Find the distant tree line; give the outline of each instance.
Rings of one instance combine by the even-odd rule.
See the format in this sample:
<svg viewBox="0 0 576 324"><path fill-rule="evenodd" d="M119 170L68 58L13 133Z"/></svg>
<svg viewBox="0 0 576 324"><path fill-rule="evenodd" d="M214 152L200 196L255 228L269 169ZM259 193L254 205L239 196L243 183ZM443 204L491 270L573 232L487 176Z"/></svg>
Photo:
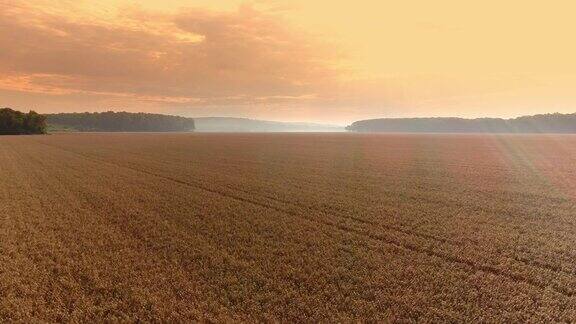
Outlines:
<svg viewBox="0 0 576 324"><path fill-rule="evenodd" d="M110 111L99 113L69 113L47 114L48 123L54 130L60 127L80 131L130 132L184 132L193 131L195 127L193 119L182 117L157 114L141 113L115 112Z"/></svg>
<svg viewBox="0 0 576 324"><path fill-rule="evenodd" d="M510 119L488 118L469 119L457 118L390 118L366 120L355 122L345 129L356 132L402 132L425 133L576 133L576 114L563 114L555 113L521 117Z"/></svg>
<svg viewBox="0 0 576 324"><path fill-rule="evenodd" d="M42 134L46 133L46 117L31 110L29 113L24 113L8 108L2 108L0 111L0 135L38 134Z"/></svg>

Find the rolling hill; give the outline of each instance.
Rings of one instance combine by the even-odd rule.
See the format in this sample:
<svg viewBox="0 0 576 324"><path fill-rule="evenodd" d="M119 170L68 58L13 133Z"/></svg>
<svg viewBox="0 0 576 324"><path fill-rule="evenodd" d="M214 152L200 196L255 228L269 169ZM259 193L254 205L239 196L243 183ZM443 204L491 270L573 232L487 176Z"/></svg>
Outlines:
<svg viewBox="0 0 576 324"><path fill-rule="evenodd" d="M525 116L511 119L491 118L463 119L465 118L389 118L365 120L355 122L346 128L348 131L357 132L388 132L411 133L576 133L576 114L563 114L555 113L530 116Z"/></svg>
<svg viewBox="0 0 576 324"><path fill-rule="evenodd" d="M203 117L199 118L195 118L196 131L203 132L343 132L345 127L330 125L308 123L286 122L282 122L259 120L244 118L216 117Z"/></svg>

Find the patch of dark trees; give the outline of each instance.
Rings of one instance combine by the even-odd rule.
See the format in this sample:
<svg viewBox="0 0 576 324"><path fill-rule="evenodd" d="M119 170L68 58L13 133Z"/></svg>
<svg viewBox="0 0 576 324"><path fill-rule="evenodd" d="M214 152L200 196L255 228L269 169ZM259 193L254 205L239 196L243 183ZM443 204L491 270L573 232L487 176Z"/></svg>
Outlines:
<svg viewBox="0 0 576 324"><path fill-rule="evenodd" d="M346 128L348 131L359 132L388 132L411 133L576 133L576 114L564 114L554 113L520 117L511 119L489 118L468 119L460 118L391 118L364 120L355 122Z"/></svg>
<svg viewBox="0 0 576 324"><path fill-rule="evenodd" d="M29 113L25 113L8 108L2 108L0 111L0 135L10 135L33 134L42 134L46 133L46 117L31 110Z"/></svg>
<svg viewBox="0 0 576 324"><path fill-rule="evenodd" d="M113 111L98 113L71 113L47 114L49 125L56 130L60 127L80 131L111 132L187 132L195 130L194 120L190 118L157 114L142 113L114 112Z"/></svg>

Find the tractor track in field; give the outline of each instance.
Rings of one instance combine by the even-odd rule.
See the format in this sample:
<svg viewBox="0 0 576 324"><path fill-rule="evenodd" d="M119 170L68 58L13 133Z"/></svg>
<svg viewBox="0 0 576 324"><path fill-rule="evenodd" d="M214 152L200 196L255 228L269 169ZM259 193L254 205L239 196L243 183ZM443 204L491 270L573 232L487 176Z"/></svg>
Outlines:
<svg viewBox="0 0 576 324"><path fill-rule="evenodd" d="M480 212L484 213L488 211L496 214L502 211L492 210L485 204L480 206L462 202L455 199L446 197L438 198L433 198L406 192L395 191L391 189L385 191L398 197L412 201L416 204L420 204L424 202L434 206L449 208L456 207L474 212ZM259 197L289 205L299 208L303 208L326 214L343 213L348 213L347 209L336 206L327 206L330 210L321 209L315 206L301 204L292 200L287 200L276 197L257 190L247 190L237 186L229 186L224 186L231 191L244 193L248 195L255 195ZM394 225L377 223L373 221L350 215L338 215L341 217L348 218L355 221L368 224L372 226L377 225L385 229L389 229L411 235L415 235L423 238L437 241L443 243L455 245L461 245L465 242L472 244L479 243L468 238L461 238L458 240L452 240L430 234L419 232L413 232ZM151 156L147 154L133 152L129 152L107 148L112 151L125 154L128 153L136 158L147 162L151 162ZM571 231L567 229L574 226L574 221L558 220L563 226L555 229L555 233L562 231L570 235ZM474 221L490 226L505 228L502 223L496 221L478 220ZM537 201L540 197L530 193L522 192L514 192L524 197L530 197L529 201ZM522 219L523 224L532 223L531 217L527 217ZM487 192L491 195L502 195L502 192ZM186 160L176 159L180 162L190 163L190 161ZM551 216L547 213L539 216L547 217ZM346 194L346 197L353 199L354 198ZM80 154L82 154L73 150L68 150ZM229 162L223 165L231 165ZM383 207L395 207L392 205ZM576 270L572 273L576 274Z"/></svg>
<svg viewBox="0 0 576 324"><path fill-rule="evenodd" d="M508 279L514 282L523 283L541 290L550 289L561 295L568 298L572 298L576 293L570 289L547 284L543 282L488 265L479 264L471 260L430 249L422 248L414 244L395 240L384 236L353 228L345 225L305 216L300 213L288 210L269 204L243 197L220 190L213 189L201 184L193 183L146 170L100 159L90 155L81 153L58 146L41 142L41 144L74 154L82 157L93 162L104 163L127 169L163 179L186 186L219 195L223 197L273 210L277 212L334 228L347 233L353 233L357 235L413 252L426 255L430 257L438 258L450 263L462 266L469 272L475 272L479 271ZM424 238L439 241L433 237L425 237L428 235L404 230L400 231L397 228L380 226L390 230L400 232L406 235ZM514 259L517 261L532 267L550 271L555 268L544 267L536 263L532 264L520 259ZM358 222L358 220L347 216L337 215L330 215L322 211L318 211L326 215L338 218L338 217ZM451 244L448 240L443 239L439 242ZM293 205L297 208L307 208L307 206L303 206ZM556 271L565 272L562 270L554 270ZM571 272L566 272L571 275Z"/></svg>

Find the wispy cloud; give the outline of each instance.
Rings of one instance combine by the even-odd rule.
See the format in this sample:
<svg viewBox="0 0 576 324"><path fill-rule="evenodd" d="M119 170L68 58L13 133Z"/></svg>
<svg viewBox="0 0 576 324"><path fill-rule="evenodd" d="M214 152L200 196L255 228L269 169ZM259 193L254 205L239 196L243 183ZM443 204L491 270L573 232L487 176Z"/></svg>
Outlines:
<svg viewBox="0 0 576 324"><path fill-rule="evenodd" d="M80 92L163 101L209 104L213 102L221 103L228 98L235 98L233 103L261 101L268 97L274 100L297 100L316 91L315 87L335 77L336 71L329 65L328 52L313 38L287 28L280 17L245 6L231 12L218 12L202 9L189 9L172 15L151 13L134 9L121 11L118 24L102 21L85 22L65 16L40 10L20 2L0 12L0 86L5 89L60 95Z"/></svg>
<svg viewBox="0 0 576 324"><path fill-rule="evenodd" d="M185 114L190 116L214 113L263 118L341 122L382 116L511 116L529 113L574 110L576 72L571 64L576 48L567 40L574 24L567 6L530 5L518 0L503 5L501 1L489 0L472 6L455 1L424 3L414 0L398 2L363 0L357 3L322 0L251 0L252 5L238 5L241 0L223 0L210 7L211 0L196 0L200 7L190 8L186 0L0 0L0 105L23 109L32 108L42 111L60 111L121 109ZM522 4L528 15L515 15ZM537 23L536 17L546 18L547 23ZM423 7L415 13L415 4Z"/></svg>

